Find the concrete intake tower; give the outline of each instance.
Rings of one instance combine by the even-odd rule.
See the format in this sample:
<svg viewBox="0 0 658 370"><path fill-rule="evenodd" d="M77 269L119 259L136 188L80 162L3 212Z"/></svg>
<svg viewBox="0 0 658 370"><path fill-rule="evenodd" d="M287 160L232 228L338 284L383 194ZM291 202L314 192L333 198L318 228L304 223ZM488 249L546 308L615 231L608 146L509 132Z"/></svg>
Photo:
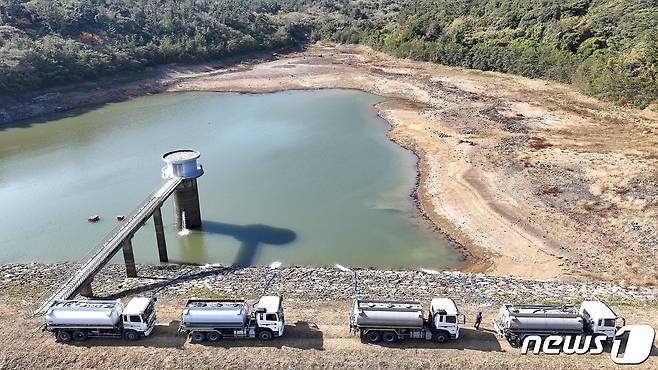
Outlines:
<svg viewBox="0 0 658 370"><path fill-rule="evenodd" d="M202 223L201 219L199 199L197 183L196 179L204 173L203 168L197 161L201 154L196 150L184 149L169 152L163 155L163 161L167 164L162 170L162 178L182 178L183 180L173 193L173 203L176 225L179 230L185 228L191 229L200 228Z"/></svg>

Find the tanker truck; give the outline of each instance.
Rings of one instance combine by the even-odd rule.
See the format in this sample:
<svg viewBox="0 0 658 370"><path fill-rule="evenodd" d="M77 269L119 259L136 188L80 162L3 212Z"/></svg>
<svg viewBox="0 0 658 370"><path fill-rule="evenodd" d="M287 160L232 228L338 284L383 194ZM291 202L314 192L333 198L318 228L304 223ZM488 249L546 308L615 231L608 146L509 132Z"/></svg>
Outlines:
<svg viewBox="0 0 658 370"><path fill-rule="evenodd" d="M58 341L64 342L75 341L84 341L91 337L99 337L122 338L133 341L149 335L154 328L156 319L155 306L155 299L151 298L138 297L131 300L125 308L120 300L55 300L46 313L43 330L52 332Z"/></svg>
<svg viewBox="0 0 658 370"><path fill-rule="evenodd" d="M526 336L533 335L544 337L552 335L568 336L587 335L605 335L607 341L612 341L616 335L618 317L614 311L604 303L599 301L583 301L579 310L576 306L518 305L506 304L501 307L499 320L493 320L494 327L498 334L505 337L512 345L520 346Z"/></svg>
<svg viewBox="0 0 658 370"><path fill-rule="evenodd" d="M191 337L192 342L202 342L206 340L216 342L224 338L256 338L263 341L268 341L275 337L283 336L285 326L282 302L283 298L279 296L262 296L252 307L243 299L189 299L186 304L182 316L178 332L184 332Z"/></svg>
<svg viewBox="0 0 658 370"><path fill-rule="evenodd" d="M465 315L460 315L454 300L447 298L434 298L431 302L428 316L425 318L422 304L417 301L364 300L356 299L354 304L353 311L349 316L350 330L353 334L359 333L362 341L373 343L382 342L391 343L405 339L418 339L433 340L440 344L452 339L459 339L459 316L463 317L462 323L465 323Z"/></svg>

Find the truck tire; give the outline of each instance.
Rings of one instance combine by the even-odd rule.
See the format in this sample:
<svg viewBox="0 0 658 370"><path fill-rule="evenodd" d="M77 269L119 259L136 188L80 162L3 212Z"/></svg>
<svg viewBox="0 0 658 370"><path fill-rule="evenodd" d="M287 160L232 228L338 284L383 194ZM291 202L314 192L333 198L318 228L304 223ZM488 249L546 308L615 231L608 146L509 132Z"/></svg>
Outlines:
<svg viewBox="0 0 658 370"><path fill-rule="evenodd" d="M258 333L258 339L262 341L270 341L273 337L273 335L271 331L267 330L263 330Z"/></svg>
<svg viewBox="0 0 658 370"><path fill-rule="evenodd" d="M77 342L79 342L86 341L88 338L88 334L86 331L80 330L75 330L72 335L72 339Z"/></svg>
<svg viewBox="0 0 658 370"><path fill-rule="evenodd" d="M443 343L447 342L449 338L449 334L448 334L444 332L437 332L434 336L434 341L438 343Z"/></svg>
<svg viewBox="0 0 658 370"><path fill-rule="evenodd" d="M203 342L205 339L205 333L203 332L197 331L193 331L191 334L191 341L195 343Z"/></svg>
<svg viewBox="0 0 658 370"><path fill-rule="evenodd" d="M139 334L131 329L124 334L125 339L129 341L135 341L139 339Z"/></svg>
<svg viewBox="0 0 658 370"><path fill-rule="evenodd" d="M222 335L220 332L216 331L211 331L206 334L206 338L210 341L213 342L217 342L221 340L222 339Z"/></svg>
<svg viewBox="0 0 658 370"><path fill-rule="evenodd" d="M56 334L56 339L61 342L67 342L71 341L72 337L71 333L67 331L58 331Z"/></svg>
<svg viewBox="0 0 658 370"><path fill-rule="evenodd" d="M384 332L382 335L382 340L387 343L393 343L397 342L398 338L398 337L396 333L392 331L387 331L389 332Z"/></svg>
<svg viewBox="0 0 658 370"><path fill-rule="evenodd" d="M381 334L377 331L368 331L370 332L366 333L366 341L369 343L378 343L381 339Z"/></svg>

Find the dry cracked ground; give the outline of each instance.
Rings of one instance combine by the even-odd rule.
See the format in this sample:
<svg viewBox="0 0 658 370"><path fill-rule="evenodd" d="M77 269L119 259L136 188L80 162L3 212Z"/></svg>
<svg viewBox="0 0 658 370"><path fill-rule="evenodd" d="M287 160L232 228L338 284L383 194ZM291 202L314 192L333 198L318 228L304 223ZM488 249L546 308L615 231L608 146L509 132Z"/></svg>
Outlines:
<svg viewBox="0 0 658 370"><path fill-rule="evenodd" d="M563 85L496 73L472 71L392 58L364 47L317 44L302 53L288 55L272 61L196 74L179 79L169 87L169 91L209 90L214 91L267 92L289 89L347 88L359 89L392 98L376 106L381 116L392 124L390 138L419 154L421 179L418 194L421 209L439 229L458 242L468 259L463 269L540 278L567 278L608 280L630 285L654 285L658 283L658 165L658 115L654 112L620 108L582 95Z"/></svg>
<svg viewBox="0 0 658 370"><path fill-rule="evenodd" d="M0 104L0 119L4 122L13 119L166 91L208 91L269 92L292 89L351 88L391 98L375 107L392 126L389 135L396 142L415 151L419 156L420 184L417 195L421 210L437 228L454 240L467 258L462 270L545 279L588 279L618 282L629 285L658 285L658 113L617 107L585 96L564 85L503 74L468 70L393 58L362 46L314 44L302 52L267 57L244 62L227 61L206 65L162 67L148 71L137 81L125 76L40 92L33 97Z"/></svg>

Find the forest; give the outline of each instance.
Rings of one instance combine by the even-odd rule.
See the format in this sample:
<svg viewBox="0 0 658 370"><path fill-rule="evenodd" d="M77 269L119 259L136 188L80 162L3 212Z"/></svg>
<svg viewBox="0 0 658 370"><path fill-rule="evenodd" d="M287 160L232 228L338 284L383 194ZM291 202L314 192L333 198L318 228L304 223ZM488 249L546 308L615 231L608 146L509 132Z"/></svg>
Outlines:
<svg viewBox="0 0 658 370"><path fill-rule="evenodd" d="M180 0L0 0L0 87L4 93L28 91L49 86L86 80L122 71L133 71L152 65L175 62L200 62L249 52L301 47L308 42L324 40L346 43L360 43L396 56L488 71L498 71L568 83L593 96L636 107L658 109L658 0Z"/></svg>
<svg viewBox="0 0 658 370"><path fill-rule="evenodd" d="M291 8L283 9L276 1L256 0L33 0L0 0L0 91L5 94L14 94L50 86L89 80L119 72L136 71L148 66L177 62L193 63L259 51L298 46L306 42L310 30L303 23L284 19L275 14L295 11Z"/></svg>

